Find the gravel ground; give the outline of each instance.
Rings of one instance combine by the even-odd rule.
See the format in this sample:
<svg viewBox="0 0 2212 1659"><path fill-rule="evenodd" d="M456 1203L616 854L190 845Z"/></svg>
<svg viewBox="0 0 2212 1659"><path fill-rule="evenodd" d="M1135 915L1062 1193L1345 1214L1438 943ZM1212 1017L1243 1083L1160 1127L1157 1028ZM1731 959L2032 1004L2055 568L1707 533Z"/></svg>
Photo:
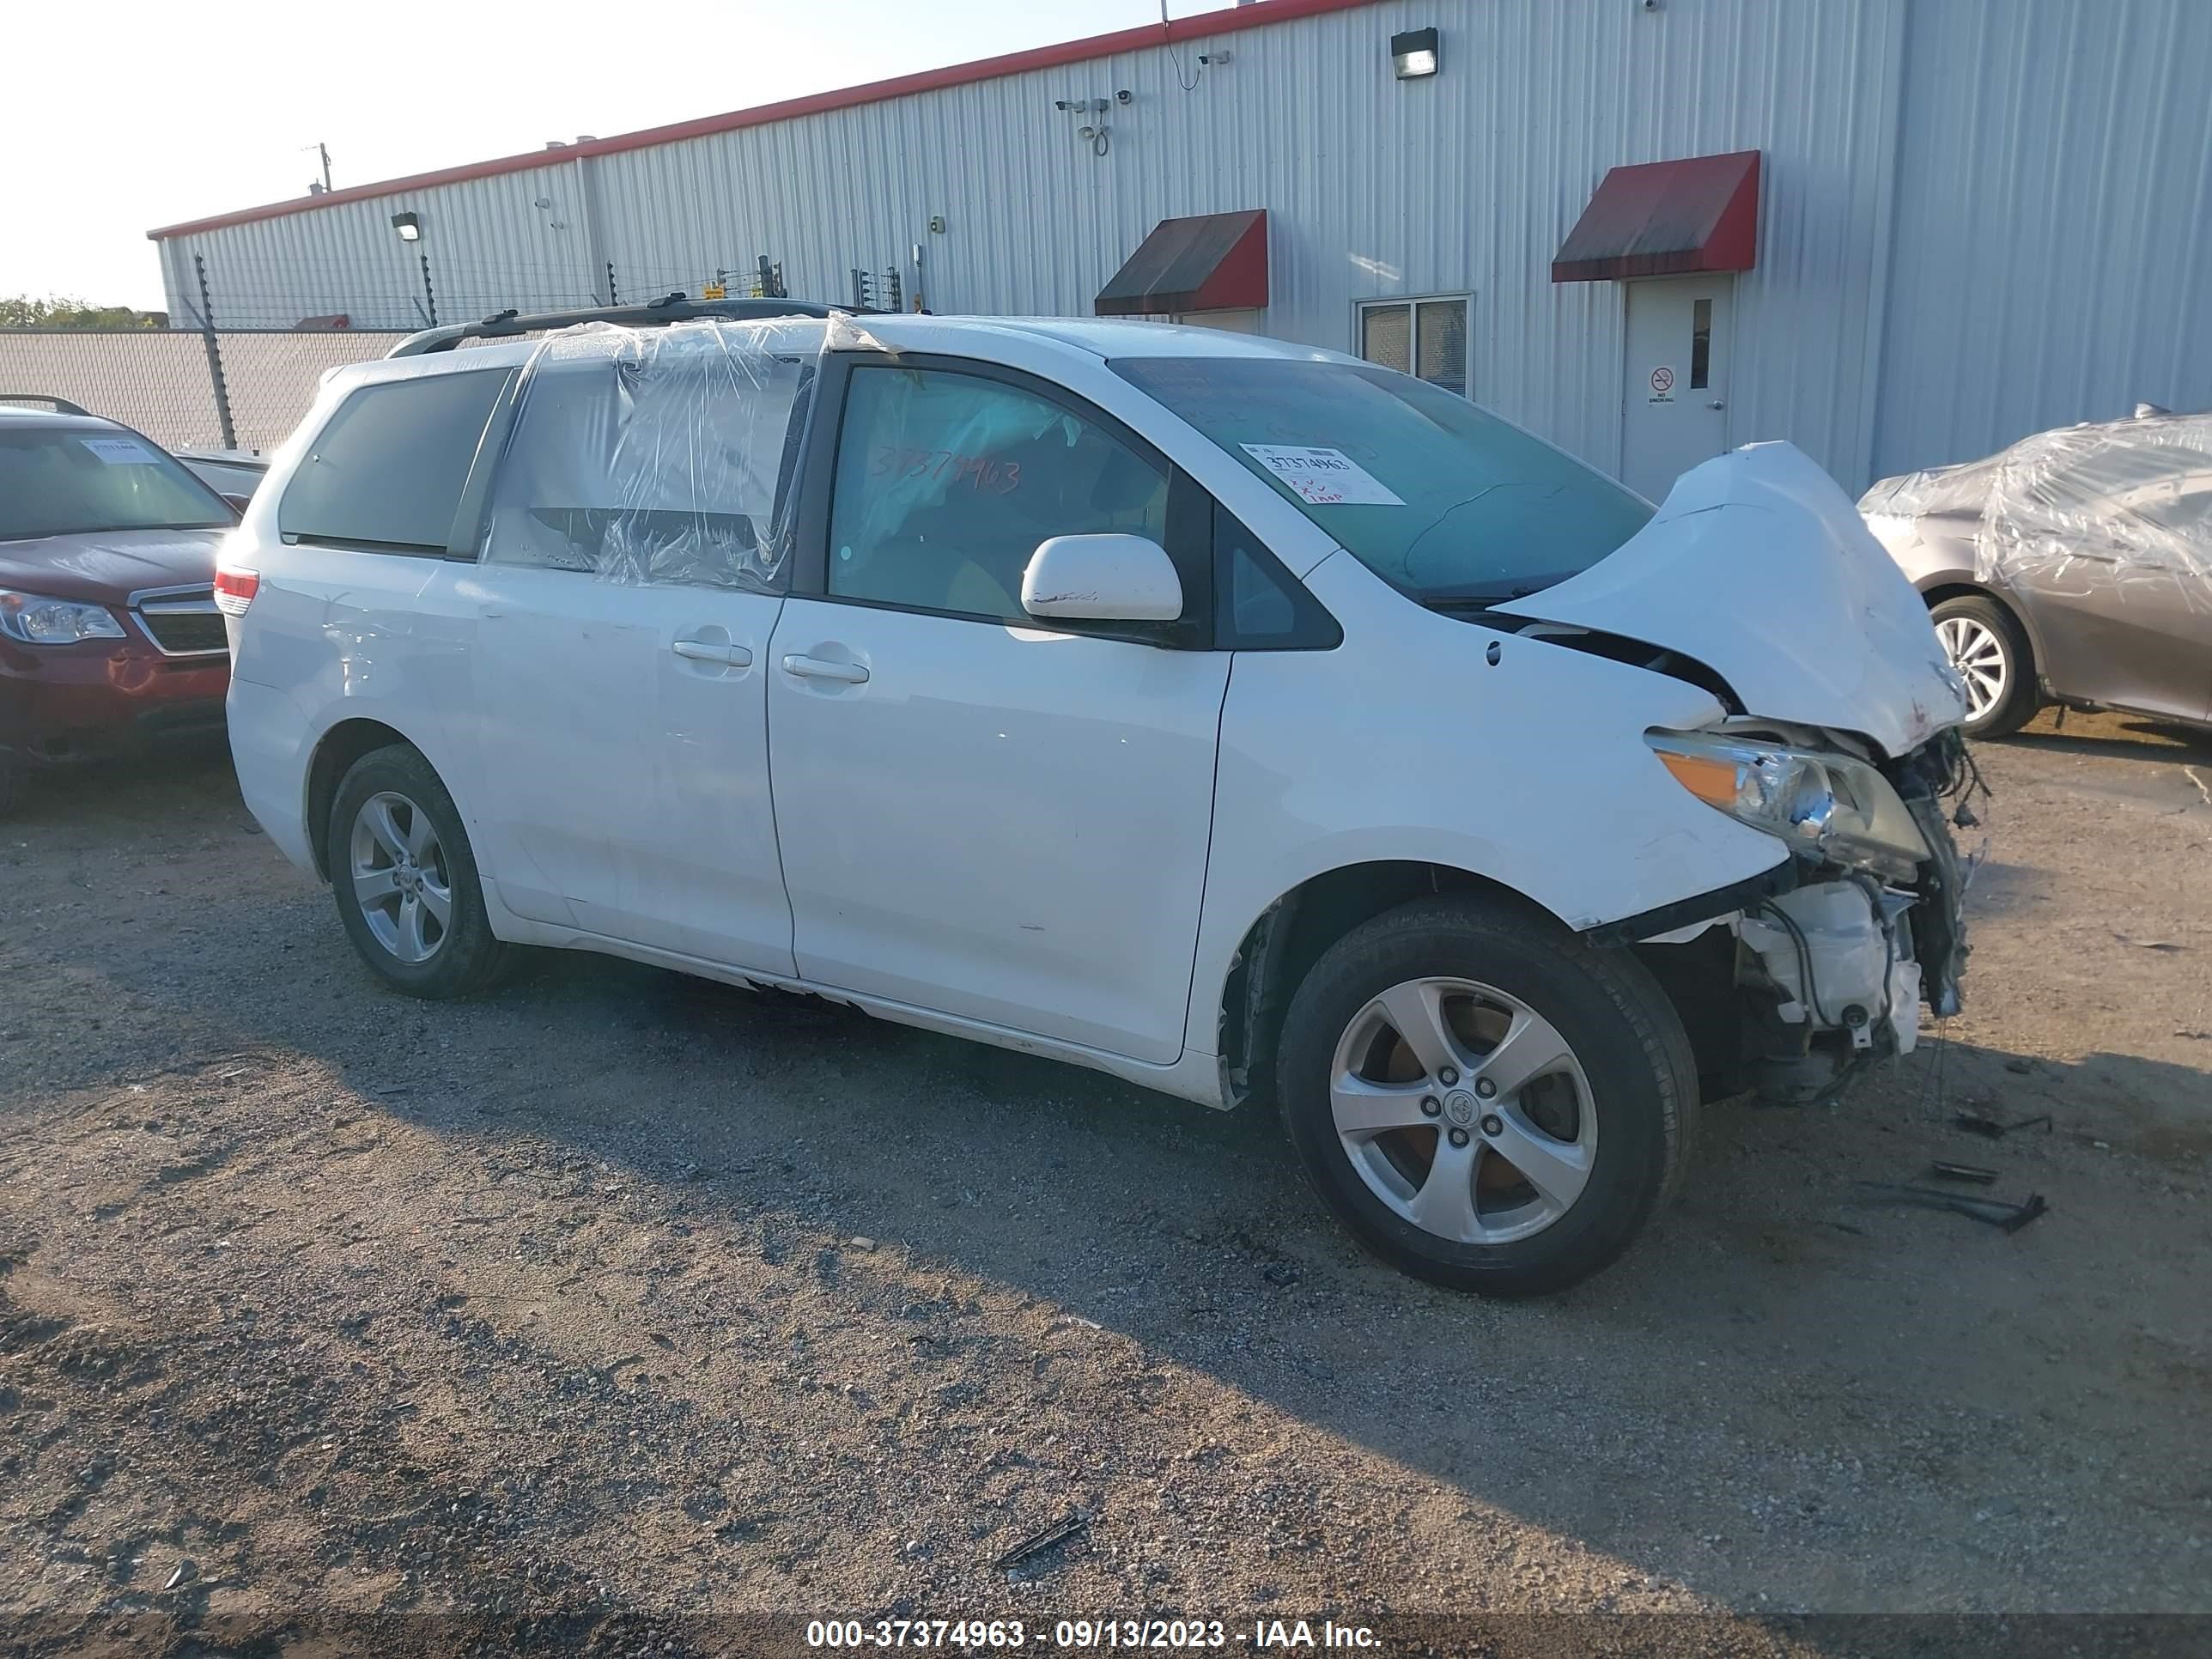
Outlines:
<svg viewBox="0 0 2212 1659"><path fill-rule="evenodd" d="M220 763L52 780L0 834L0 1603L30 1647L140 1651L217 1629L263 1652L356 1651L396 1640L386 1620L334 1647L297 1638L302 1619L454 1610L631 1652L697 1613L1027 1618L1163 1612L1237 1619L1681 1611L1786 1647L1793 1613L2212 1612L2212 1299L2203 1293L2212 1104L2212 748L2119 721L2045 722L1982 755L1996 860L1975 888L1970 1012L1920 1053L1824 1109L1711 1109L1685 1197L1612 1272L1544 1304L1489 1305L1395 1277L1324 1221L1259 1114L1212 1115L1079 1071L603 959L549 955L489 1001L425 1006L378 989L349 953L325 890L284 864L252 824ZM1997 1166L1999 1195L2045 1194L2051 1212L2014 1237L1954 1215L1867 1204L1854 1182L1917 1180L1938 1156ZM1949 1127L1965 1108L2054 1121L1992 1144ZM1008 1571L1001 1554L1069 1516L1073 1534Z"/></svg>

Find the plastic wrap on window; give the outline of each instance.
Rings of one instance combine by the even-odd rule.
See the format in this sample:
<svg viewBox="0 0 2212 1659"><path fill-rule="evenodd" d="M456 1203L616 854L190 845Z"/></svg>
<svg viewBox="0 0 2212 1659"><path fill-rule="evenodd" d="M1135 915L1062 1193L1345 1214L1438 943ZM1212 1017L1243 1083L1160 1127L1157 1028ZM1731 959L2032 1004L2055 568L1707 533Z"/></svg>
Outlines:
<svg viewBox="0 0 2212 1659"><path fill-rule="evenodd" d="M2124 596L2131 585L2156 585L2162 598L2179 586L2194 605L2212 610L2212 414L2147 416L2038 433L1984 460L1906 475L1878 483L1860 503L1869 515L1936 520L1972 526L1978 580L2050 590L2095 575L2115 583Z"/></svg>
<svg viewBox="0 0 2212 1659"><path fill-rule="evenodd" d="M549 336L532 356L521 384L520 408L495 489L485 550L489 561L591 572L608 582L698 584L767 592L777 588L787 554L790 476L803 432L819 346L812 338L799 345L787 328L706 319L642 331L593 324Z"/></svg>

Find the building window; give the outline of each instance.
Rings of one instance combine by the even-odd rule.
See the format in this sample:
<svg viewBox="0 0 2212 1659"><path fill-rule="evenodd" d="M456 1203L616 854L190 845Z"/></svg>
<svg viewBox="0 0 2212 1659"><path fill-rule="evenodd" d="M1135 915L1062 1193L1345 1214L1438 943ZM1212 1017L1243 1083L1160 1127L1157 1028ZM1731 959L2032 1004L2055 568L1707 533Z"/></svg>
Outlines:
<svg viewBox="0 0 2212 1659"><path fill-rule="evenodd" d="M1690 363L1690 388L1698 390L1709 389L1712 301L1709 298L1700 298L1694 301Z"/></svg>
<svg viewBox="0 0 2212 1659"><path fill-rule="evenodd" d="M1462 396L1468 394L1471 378L1468 339L1469 295L1453 295L1403 301L1363 302L1359 308L1359 355L1368 361L1406 373Z"/></svg>

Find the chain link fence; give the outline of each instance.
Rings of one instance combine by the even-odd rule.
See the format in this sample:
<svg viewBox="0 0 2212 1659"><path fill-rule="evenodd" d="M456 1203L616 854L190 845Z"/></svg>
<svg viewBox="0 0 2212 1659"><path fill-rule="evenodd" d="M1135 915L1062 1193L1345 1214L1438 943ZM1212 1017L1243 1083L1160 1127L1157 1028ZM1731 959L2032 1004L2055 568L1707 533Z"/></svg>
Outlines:
<svg viewBox="0 0 2212 1659"><path fill-rule="evenodd" d="M280 445L310 406L323 373L332 367L382 356L404 334L394 331L218 331L211 337L183 331L0 330L0 402L23 398L59 398L136 428L170 450L228 448L264 451Z"/></svg>
<svg viewBox="0 0 2212 1659"><path fill-rule="evenodd" d="M443 257L386 270L302 270L223 266L195 254L185 266L190 291L172 295L177 326L166 330L0 329L0 399L59 398L134 428L169 449L270 450L282 443L310 406L323 374L333 367L384 356L397 342L434 319L448 324L511 309L530 313L647 302L676 294L693 299L786 297L783 263L763 253L742 263L705 259L684 270L609 263L599 275L598 293L571 272L507 260L495 268ZM902 287L898 272L853 270L854 303L866 308L901 309Z"/></svg>

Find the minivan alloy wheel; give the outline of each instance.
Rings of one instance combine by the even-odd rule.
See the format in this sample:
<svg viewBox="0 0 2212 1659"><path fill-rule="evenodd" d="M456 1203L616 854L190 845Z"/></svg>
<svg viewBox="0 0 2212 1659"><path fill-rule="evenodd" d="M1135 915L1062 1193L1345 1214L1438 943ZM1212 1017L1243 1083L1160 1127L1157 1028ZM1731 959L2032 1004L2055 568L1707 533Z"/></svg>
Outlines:
<svg viewBox="0 0 2212 1659"><path fill-rule="evenodd" d="M1376 1198L1426 1233L1461 1244L1504 1244L1541 1232L1565 1217L1580 1197L1594 1166L1599 1126L1590 1084L1568 1042L1553 1024L1512 994L1468 978L1421 978L1392 986L1356 1013L1336 1044L1330 1075L1330 1102L1335 1128L1351 1165Z"/></svg>
<svg viewBox="0 0 2212 1659"><path fill-rule="evenodd" d="M1936 623L1936 635L1948 659L1965 681L1969 720L1980 720L2004 699L2011 678L2011 666L2005 642L1994 630L1971 616L1953 615Z"/></svg>
<svg viewBox="0 0 2212 1659"><path fill-rule="evenodd" d="M400 962L416 965L429 961L444 944L452 926L453 896L445 853L429 814L404 794L386 790L368 797L356 811L349 842L349 876L363 921L379 945Z"/></svg>

